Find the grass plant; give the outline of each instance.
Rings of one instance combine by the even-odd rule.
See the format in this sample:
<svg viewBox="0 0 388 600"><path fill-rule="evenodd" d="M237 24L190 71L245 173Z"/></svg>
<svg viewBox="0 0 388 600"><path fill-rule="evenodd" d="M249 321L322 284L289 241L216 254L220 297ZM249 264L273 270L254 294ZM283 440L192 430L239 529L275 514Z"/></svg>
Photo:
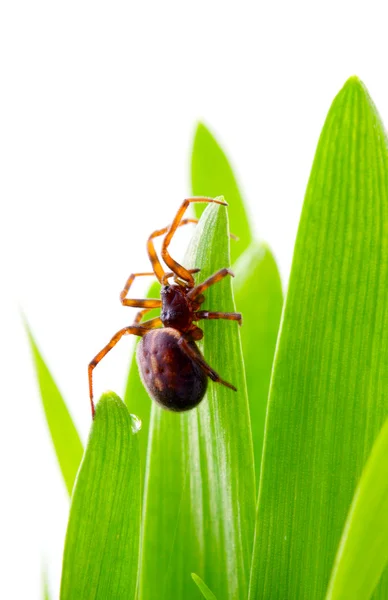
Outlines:
<svg viewBox="0 0 388 600"><path fill-rule="evenodd" d="M210 382L205 400L194 410L181 414L167 413L150 401L141 383L133 357L129 371L124 403L111 392L100 400L82 461L82 446L65 404L32 336L29 332L46 417L65 483L72 497L64 554L61 599L214 600L317 600L387 598L388 472L387 442L388 376L388 147L382 123L363 83L352 76L332 103L319 141L305 198L285 301L275 260L267 245L255 239L242 194L226 154L204 124L197 126L192 155L192 192L197 195L224 196L230 206L209 205L204 211L195 206L201 216L183 262L189 268L200 267L197 282L230 263L237 274L233 285L229 278L210 288L206 296L206 308L226 311L241 310L245 319L241 331L235 322L204 322L204 339L199 345L209 363L239 389L237 393ZM131 413L139 416L144 426L137 433ZM229 238L230 231L240 237L239 243ZM149 295L159 294L155 285Z"/></svg>

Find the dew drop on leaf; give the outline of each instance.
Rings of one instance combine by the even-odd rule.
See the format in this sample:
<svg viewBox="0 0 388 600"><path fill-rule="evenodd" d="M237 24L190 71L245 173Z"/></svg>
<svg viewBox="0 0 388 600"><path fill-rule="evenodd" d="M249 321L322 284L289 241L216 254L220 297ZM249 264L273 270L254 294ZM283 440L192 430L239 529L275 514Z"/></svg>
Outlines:
<svg viewBox="0 0 388 600"><path fill-rule="evenodd" d="M130 414L132 425L131 424L132 433L136 434L137 433L141 430L142 424L142 422L140 418L133 414Z"/></svg>

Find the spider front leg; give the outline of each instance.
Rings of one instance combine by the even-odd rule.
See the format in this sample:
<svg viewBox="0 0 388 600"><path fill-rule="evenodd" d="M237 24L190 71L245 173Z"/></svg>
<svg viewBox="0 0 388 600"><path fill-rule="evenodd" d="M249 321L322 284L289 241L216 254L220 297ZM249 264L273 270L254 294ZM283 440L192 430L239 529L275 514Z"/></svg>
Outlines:
<svg viewBox="0 0 388 600"><path fill-rule="evenodd" d="M161 307L161 303L160 299L129 299L126 297L136 277L145 276L155 276L155 272L142 272L140 273L134 273L129 276L123 289L120 295L120 300L123 306L138 307L144 307L148 310ZM172 277L175 274L171 272L164 273L164 270L160 281L164 286L167 282L168 278ZM192 269L188 271L191 273L197 273L201 269Z"/></svg>
<svg viewBox="0 0 388 600"><path fill-rule="evenodd" d="M147 327L143 328L140 326L130 326L124 328L120 330L114 335L110 341L94 358L89 364L88 369L89 390L92 416L94 419L95 412L95 408L93 400L93 389L92 374L94 369L97 365L106 355L119 341L124 335L134 334L143 337L149 330Z"/></svg>
<svg viewBox="0 0 388 600"><path fill-rule="evenodd" d="M147 250L150 261L155 275L161 284L163 284L164 279L169 276L167 273L165 273L161 263L157 255L154 245L154 239L167 233L171 227L170 225L159 230L154 231L149 237L147 243ZM178 227L191 223L196 224L199 219L187 218L180 221L177 226Z"/></svg>
<svg viewBox="0 0 388 600"><path fill-rule="evenodd" d="M150 309L155 308L161 308L161 299L130 299L126 298L129 290L133 282L136 277L145 276L152 276L156 275L152 272L143 272L141 273L134 273L129 276L123 289L120 295L120 299L121 303L125 306L144 308Z"/></svg>
<svg viewBox="0 0 388 600"><path fill-rule="evenodd" d="M208 365L204 359L188 342L184 336L179 339L178 344L185 353L205 372L207 376L215 382L219 383L225 386L234 391L237 391L237 388L228 382L227 382L220 377L217 372Z"/></svg>
<svg viewBox="0 0 388 600"><path fill-rule="evenodd" d="M228 268L223 268L215 273L203 282L191 290L190 291L187 296L192 300L196 299L197 297L202 296L203 292L211 286L224 278L229 275L234 277L233 271Z"/></svg>
<svg viewBox="0 0 388 600"><path fill-rule="evenodd" d="M162 321L161 321L160 317L157 317L141 322L142 317L148 312L153 309L151 308L147 308L142 310L137 313L134 320L131 326L140 325L141 323L141 327L147 327L147 329L154 328L159 326L162 325Z"/></svg>
<svg viewBox="0 0 388 600"><path fill-rule="evenodd" d="M222 205L227 206L227 203L223 201L206 197L192 197L184 200L173 221L167 232L165 239L164 237L161 253L162 257L167 266L174 272L177 277L187 282L187 286L191 288L195 285L194 280L190 272L172 258L168 251L168 247L176 230L180 225L183 216L190 203L200 202L215 203Z"/></svg>

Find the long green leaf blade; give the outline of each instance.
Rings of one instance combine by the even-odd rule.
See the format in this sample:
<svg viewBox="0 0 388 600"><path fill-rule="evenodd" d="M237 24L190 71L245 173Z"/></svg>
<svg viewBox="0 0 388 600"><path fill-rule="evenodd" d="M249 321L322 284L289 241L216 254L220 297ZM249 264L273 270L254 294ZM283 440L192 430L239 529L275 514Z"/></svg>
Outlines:
<svg viewBox="0 0 388 600"><path fill-rule="evenodd" d="M326 600L366 600L370 598L388 561L388 421L387 419L373 447L356 490L346 523L337 555Z"/></svg>
<svg viewBox="0 0 388 600"><path fill-rule="evenodd" d="M259 482L266 410L272 367L280 321L283 299L281 282L276 263L270 250L265 244L254 241L234 265L236 276L234 283L236 306L243 316L243 326L241 330L241 335L249 402L255 462L256 483Z"/></svg>
<svg viewBox="0 0 388 600"><path fill-rule="evenodd" d="M192 573L192 578L201 592L203 596L206 600L217 600L216 597L209 588L199 576L194 573Z"/></svg>
<svg viewBox="0 0 388 600"><path fill-rule="evenodd" d="M252 240L252 233L243 199L234 174L226 154L209 130L204 124L199 123L195 133L192 152L191 169L192 193L196 196L203 195L213 197L223 195L229 204L229 217L232 231L240 240L231 244L231 264L246 250ZM197 203L194 207L195 214L199 217L204 209L204 205Z"/></svg>
<svg viewBox="0 0 388 600"><path fill-rule="evenodd" d="M383 127L364 87L356 78L351 78L334 100L321 135L307 191L297 238L289 287L276 356L267 416L250 592L250 599L305 598L312 600L323 598L350 503L367 456L388 411L388 335L388 236L388 159ZM379 586L378 598L388 598L387 580Z"/></svg>
<svg viewBox="0 0 388 600"><path fill-rule="evenodd" d="M253 457L245 379L237 323L221 321L203 321L204 338L201 349L210 365L239 389L237 393L209 381L207 396L196 410L180 414L167 413L153 404L150 431L150 443L147 466L146 498L140 595L141 599L199 598L198 592L192 584L189 574L193 571L201 574L218 597L231 599L246 598L253 539L254 507L255 499ZM229 263L229 245L226 208L213 205L208 207L197 227L184 263L189 268L195 265L201 269L199 282ZM205 309L231 312L235 309L229 277L210 288L206 293Z"/></svg>
<svg viewBox="0 0 388 600"><path fill-rule="evenodd" d="M50 600L50 595L48 581L47 572L45 568L42 575L42 579L43 595L42 593L43 600Z"/></svg>
<svg viewBox="0 0 388 600"><path fill-rule="evenodd" d="M260 470L265 418L270 378L282 306L282 292L280 279L276 264L268 247L264 244L252 240L252 234L245 206L235 176L225 153L207 127L201 123L197 127L194 139L191 169L193 195L215 196L222 193L230 203L229 214L232 231L238 234L240 239L231 243L232 260L236 274L235 288L237 309L243 313L244 325L242 332L242 342L247 382L253 438L256 476L258 483ZM203 205L198 203L193 206L197 216L203 213Z"/></svg>
<svg viewBox="0 0 388 600"><path fill-rule="evenodd" d="M83 448L79 435L63 398L43 358L32 334L26 322L25 325L29 340L38 381L40 393L47 422L63 478L69 495L71 494L75 478L82 458Z"/></svg>
<svg viewBox="0 0 388 600"><path fill-rule="evenodd" d="M113 598L129 600L135 598L138 568L140 517L140 477L138 437L132 431L133 421L124 403L112 392L103 395L98 404L88 443L78 476L73 494L64 552L61 589L61 600L89 600Z"/></svg>

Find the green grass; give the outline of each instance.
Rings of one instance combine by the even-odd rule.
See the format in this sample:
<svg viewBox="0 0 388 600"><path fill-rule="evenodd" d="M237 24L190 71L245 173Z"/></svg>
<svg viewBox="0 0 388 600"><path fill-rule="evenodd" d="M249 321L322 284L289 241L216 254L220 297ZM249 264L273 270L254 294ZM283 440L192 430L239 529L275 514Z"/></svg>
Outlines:
<svg viewBox="0 0 388 600"><path fill-rule="evenodd" d="M388 376L388 159L384 128L363 84L353 76L333 101L321 135L305 197L285 302L275 259L265 243L254 239L244 200L225 152L204 124L199 124L194 139L191 166L193 194L223 195L230 206L211 205L204 210L183 261L186 267L201 267L197 282L231 262L237 277L225 279L207 291L205 309L243 312L244 327L228 321L204 322L204 340L198 344L209 363L239 390L235 392L209 381L207 395L199 407L185 414L167 413L151 402L141 384L134 359L130 367L124 403L110 393L100 401L73 492L64 554L61 599L107 598L147 600L198 599L296 599L317 600L387 598L388 474L387 442ZM29 333L48 425L67 488L72 488L82 449L75 427L47 367ZM129 409L143 420L143 430L132 434ZM230 239L229 230L240 237L240 243Z"/></svg>

